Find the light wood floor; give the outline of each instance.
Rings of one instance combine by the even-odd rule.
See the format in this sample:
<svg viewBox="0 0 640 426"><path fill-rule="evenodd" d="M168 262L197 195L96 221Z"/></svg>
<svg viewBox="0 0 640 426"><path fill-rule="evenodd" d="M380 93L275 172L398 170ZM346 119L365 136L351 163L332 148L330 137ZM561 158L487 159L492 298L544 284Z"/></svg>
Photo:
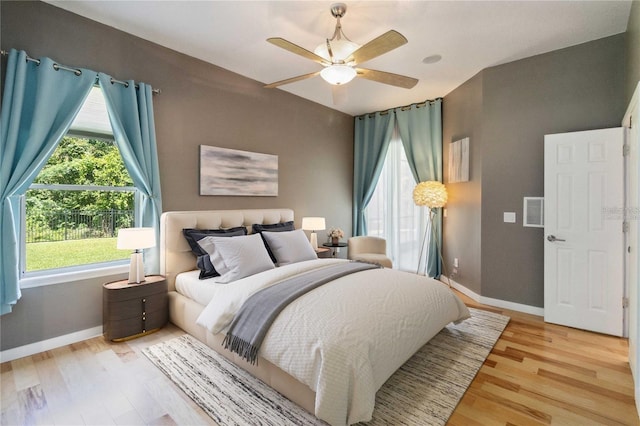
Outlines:
<svg viewBox="0 0 640 426"><path fill-rule="evenodd" d="M569 425L640 425L634 401L632 379L627 359L628 345L626 340L544 323L540 317L481 306L461 295L468 305L510 315L511 321L450 419L449 425L533 425L546 424ZM209 417L152 365L140 351L149 345L178 336L183 332L171 324L157 333L123 343L107 343L100 337L13 361L0 364L1 408L0 425L42 424L73 425L117 424L122 425L179 425L213 424Z"/></svg>

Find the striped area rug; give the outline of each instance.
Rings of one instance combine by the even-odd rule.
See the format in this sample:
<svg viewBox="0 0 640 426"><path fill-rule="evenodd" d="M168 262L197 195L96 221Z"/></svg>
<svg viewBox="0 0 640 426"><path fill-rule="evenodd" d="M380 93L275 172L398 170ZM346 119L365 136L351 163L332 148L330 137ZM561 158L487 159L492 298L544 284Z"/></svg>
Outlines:
<svg viewBox="0 0 640 426"><path fill-rule="evenodd" d="M444 425L473 379L509 321L509 317L471 308L472 317L458 325L449 325L424 346L385 383L376 395L376 407L370 425ZM185 335L174 339L154 345L143 350L144 354L221 426L234 425L321 425L325 424L259 380L237 367L191 336Z"/></svg>

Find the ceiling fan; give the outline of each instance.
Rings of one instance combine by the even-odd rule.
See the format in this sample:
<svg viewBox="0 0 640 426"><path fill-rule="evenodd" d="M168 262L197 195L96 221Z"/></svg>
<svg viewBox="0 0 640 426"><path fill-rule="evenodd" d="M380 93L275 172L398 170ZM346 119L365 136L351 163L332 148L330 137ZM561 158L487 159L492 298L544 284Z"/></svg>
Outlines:
<svg viewBox="0 0 640 426"><path fill-rule="evenodd" d="M340 20L346 13L347 8L345 3L336 3L331 5L331 13L337 20L335 30L331 39L327 39L312 52L282 38L278 37L266 39L271 43L286 50L318 63L324 67L322 70L294 77L265 85L266 88L272 88L314 77L319 75L330 84L337 86L346 84L356 77L364 78L372 81L409 89L417 85L418 79L387 72L356 67L360 63L370 60L399 47L407 43L407 39L395 30L391 30L381 35L362 46L351 41L343 33Z"/></svg>

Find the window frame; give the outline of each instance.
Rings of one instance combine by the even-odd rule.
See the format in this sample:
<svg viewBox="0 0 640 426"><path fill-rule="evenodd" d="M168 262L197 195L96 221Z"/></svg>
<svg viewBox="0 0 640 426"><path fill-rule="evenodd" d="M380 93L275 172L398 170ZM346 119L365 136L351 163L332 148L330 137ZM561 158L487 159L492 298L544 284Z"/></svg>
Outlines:
<svg viewBox="0 0 640 426"><path fill-rule="evenodd" d="M35 271L26 271L26 193L20 196L20 211L21 231L19 237L19 280L21 289L29 288L80 280L103 277L127 272L129 268L129 259L116 260ZM85 190L130 192L134 192L134 226L139 228L140 207L142 194L139 189L134 186L114 186L88 185L54 184L31 184L28 189L41 189L79 191ZM64 137L73 137L89 139L100 139L115 143L115 138L108 134L69 130Z"/></svg>

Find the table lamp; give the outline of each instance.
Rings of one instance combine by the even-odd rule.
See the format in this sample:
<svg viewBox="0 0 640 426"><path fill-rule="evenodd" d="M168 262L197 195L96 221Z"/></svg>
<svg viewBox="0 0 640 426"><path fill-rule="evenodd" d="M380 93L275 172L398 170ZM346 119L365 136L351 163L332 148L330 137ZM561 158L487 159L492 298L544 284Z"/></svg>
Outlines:
<svg viewBox="0 0 640 426"><path fill-rule="evenodd" d="M138 284L145 281L145 275L144 270L142 249L152 247L156 245L155 236L155 232L154 228L148 227L143 227L139 228L125 228L119 229L117 237L117 249L130 249L135 250L131 255L128 284Z"/></svg>
<svg viewBox="0 0 640 426"><path fill-rule="evenodd" d="M304 217L302 220L302 229L312 231L310 235L310 243L313 249L316 250L318 249L317 239L317 235L315 231L323 230L326 229L325 218L323 217Z"/></svg>

